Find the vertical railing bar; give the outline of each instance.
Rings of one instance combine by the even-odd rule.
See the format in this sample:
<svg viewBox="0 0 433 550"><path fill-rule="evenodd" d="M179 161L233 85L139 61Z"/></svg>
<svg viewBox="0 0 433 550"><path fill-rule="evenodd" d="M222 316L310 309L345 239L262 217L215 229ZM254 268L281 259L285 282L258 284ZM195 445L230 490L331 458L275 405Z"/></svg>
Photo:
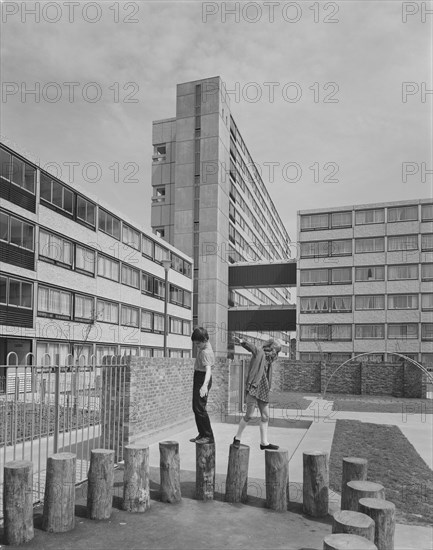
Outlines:
<svg viewBox="0 0 433 550"><path fill-rule="evenodd" d="M17 440L17 426L18 422L17 419L18 415L17 392L17 379L18 375L17 368L15 365L14 370L15 368L14 387L14 402L13 400L14 406L14 413L13 417L14 421L13 446L13 459L16 460ZM19 391L19 380L18 382L18 393Z"/></svg>
<svg viewBox="0 0 433 550"><path fill-rule="evenodd" d="M111 408L112 402L112 386L113 372L113 368L114 367L110 366L110 375L109 388L109 392L108 419L108 447L110 446L110 443L112 439L111 428L111 420L112 406ZM107 448L105 445L104 448ZM107 442L104 443L107 444Z"/></svg>
<svg viewBox="0 0 433 550"><path fill-rule="evenodd" d="M121 416L122 398L122 367L120 367L119 370L119 377L118 396L118 400L117 431L116 443L117 443L116 449L116 453L117 461L119 461L120 439L121 438L120 429L121 424L120 421Z"/></svg>
<svg viewBox="0 0 433 550"><path fill-rule="evenodd" d="M115 450L116 448L116 419L118 395L117 389L118 389L117 383L118 375L118 371L120 367L116 366L114 376L114 396L113 419L113 433L111 443L108 448L111 449Z"/></svg>
<svg viewBox="0 0 433 550"><path fill-rule="evenodd" d="M43 408L43 402L45 401L46 389L46 383L44 386L44 366L42 365L41 369L40 392L38 423L39 428L38 447L38 498L40 501L41 493L41 463L42 441L42 430Z"/></svg>
<svg viewBox="0 0 433 550"><path fill-rule="evenodd" d="M127 377L128 371L127 367L123 366L122 368L123 374L123 390L122 413L122 432L121 436L122 440L121 453L121 459L123 462L124 450L124 444L125 438L124 440L125 428L125 411L127 401L129 407L129 402L126 398Z"/></svg>
<svg viewBox="0 0 433 550"><path fill-rule="evenodd" d="M33 442L35 434L34 432L35 412L35 395L37 388L37 366L33 365L31 368L32 397L31 418L31 430L30 453L30 459L33 463Z"/></svg>
<svg viewBox="0 0 433 550"><path fill-rule="evenodd" d="M70 372L70 377L69 400L69 405L66 412L67 416L69 432L69 453L72 449L72 443L73 421L73 381L75 376L74 371L74 365L72 365Z"/></svg>
<svg viewBox="0 0 433 550"><path fill-rule="evenodd" d="M81 452L80 475L80 480L83 467L83 463L84 449L85 442L84 440L86 431L84 413L84 408L80 406L80 390L78 393L78 409L82 409L80 411L82 428L81 433ZM85 378L86 373L85 366L83 366L83 398L84 400L85 388ZM87 454L86 456L86 462L87 460ZM79 390L79 386L78 389Z"/></svg>

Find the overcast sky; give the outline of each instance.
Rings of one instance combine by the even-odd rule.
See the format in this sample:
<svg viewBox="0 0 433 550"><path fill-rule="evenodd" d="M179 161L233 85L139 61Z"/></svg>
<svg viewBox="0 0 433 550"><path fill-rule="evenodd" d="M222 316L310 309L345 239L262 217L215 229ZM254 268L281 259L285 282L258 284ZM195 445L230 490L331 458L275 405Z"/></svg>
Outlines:
<svg viewBox="0 0 433 550"><path fill-rule="evenodd" d="M375 202L432 197L432 175L422 175L422 162L427 170L432 169L432 73L432 16L422 12L422 2L364 1L328 2L150 2L81 2L78 7L65 2L3 2L1 135L41 161L62 168L61 179L79 187L143 229L150 225L152 121L175 116L176 83L220 75L230 93L232 114L293 241L296 237L296 210ZM79 163L72 175L66 163ZM224 13L226 7L238 12L234 14ZM402 177L402 163L406 165L406 177Z"/></svg>

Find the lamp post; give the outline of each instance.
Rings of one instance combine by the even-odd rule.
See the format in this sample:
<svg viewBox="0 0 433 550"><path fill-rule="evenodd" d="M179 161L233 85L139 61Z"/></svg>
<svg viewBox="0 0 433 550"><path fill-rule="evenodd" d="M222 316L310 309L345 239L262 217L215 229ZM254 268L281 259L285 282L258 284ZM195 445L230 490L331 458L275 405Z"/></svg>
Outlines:
<svg viewBox="0 0 433 550"><path fill-rule="evenodd" d="M169 292L168 283L168 272L171 267L172 263L170 259L163 259L162 262L165 272L165 284L164 307L164 338L163 349L164 357L168 356L167 355L167 345L168 323L168 317L167 313L168 297Z"/></svg>

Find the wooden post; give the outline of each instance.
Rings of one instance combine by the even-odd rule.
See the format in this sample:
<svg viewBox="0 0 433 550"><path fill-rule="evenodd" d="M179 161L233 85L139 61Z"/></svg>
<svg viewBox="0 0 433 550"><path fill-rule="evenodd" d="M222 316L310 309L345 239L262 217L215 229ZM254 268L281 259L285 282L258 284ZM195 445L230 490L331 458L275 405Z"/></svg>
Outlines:
<svg viewBox="0 0 433 550"><path fill-rule="evenodd" d="M385 499L385 493L384 488L381 484L368 481L351 481L347 483L347 510L358 511L358 503L361 498L374 498Z"/></svg>
<svg viewBox="0 0 433 550"><path fill-rule="evenodd" d="M91 457L88 475L87 508L90 519L110 519L112 508L114 477L114 450L98 449L91 450Z"/></svg>
<svg viewBox="0 0 433 550"><path fill-rule="evenodd" d="M284 449L276 450L265 450L265 475L266 497L266 506L269 508L279 512L287 511L288 495L287 489L288 487L288 450Z"/></svg>
<svg viewBox="0 0 433 550"><path fill-rule="evenodd" d="M359 502L359 511L366 514L374 520L375 524L375 536L374 541L378 549L379 550L394 550L395 515L395 505L388 501L375 498L361 498Z"/></svg>
<svg viewBox="0 0 433 550"><path fill-rule="evenodd" d="M33 521L33 465L31 461L22 460L24 461L12 461L5 464L4 469L3 507L4 517L4 529L5 543L8 545L18 545L32 540L34 536Z"/></svg>
<svg viewBox="0 0 433 550"><path fill-rule="evenodd" d="M378 550L375 544L367 539L366 538L351 534L333 534L325 536L323 543L323 550Z"/></svg>
<svg viewBox="0 0 433 550"><path fill-rule="evenodd" d="M42 528L49 532L65 532L73 529L75 525L75 491L76 469L76 455L72 453L56 453L47 459L46 484L45 489Z"/></svg>
<svg viewBox="0 0 433 550"><path fill-rule="evenodd" d="M375 524L374 520L366 514L358 512L345 510L334 513L333 520L332 533L339 534L337 533L354 534L363 537L373 542L374 542Z"/></svg>
<svg viewBox="0 0 433 550"><path fill-rule="evenodd" d="M238 447L236 447L232 444L230 444L229 451L229 456L227 473L225 499L228 502L236 503L241 502L245 503L247 499L248 470L250 447L242 444Z"/></svg>
<svg viewBox="0 0 433 550"><path fill-rule="evenodd" d="M303 453L303 512L313 517L322 517L328 515L329 493L329 470L328 453L323 451L307 451Z"/></svg>
<svg viewBox="0 0 433 550"><path fill-rule="evenodd" d="M342 464L342 472L341 495L341 510L347 510L347 503L348 497L347 482L352 481L359 480L363 481L367 480L367 469L368 463L367 459L352 457L344 457Z"/></svg>
<svg viewBox="0 0 433 550"><path fill-rule="evenodd" d="M179 443L175 441L165 441L159 443L160 457L160 476L161 502L176 503L181 501L180 470Z"/></svg>
<svg viewBox="0 0 433 550"><path fill-rule="evenodd" d="M129 445L124 447L124 476L123 499L123 509L129 512L144 512L150 508L150 497L149 478L150 474L149 455L149 446L139 445Z"/></svg>
<svg viewBox="0 0 433 550"><path fill-rule="evenodd" d="M206 501L213 500L214 496L215 480L215 443L201 443L203 444L196 443L196 499Z"/></svg>

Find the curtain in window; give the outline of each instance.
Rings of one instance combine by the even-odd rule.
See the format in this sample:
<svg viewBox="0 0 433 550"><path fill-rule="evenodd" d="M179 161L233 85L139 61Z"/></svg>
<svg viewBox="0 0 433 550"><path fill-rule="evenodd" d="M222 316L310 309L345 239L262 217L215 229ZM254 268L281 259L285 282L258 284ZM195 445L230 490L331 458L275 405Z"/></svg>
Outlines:
<svg viewBox="0 0 433 550"><path fill-rule="evenodd" d="M403 236L394 236L388 237L388 251L410 250L414 250L418 249L418 235L407 235Z"/></svg>
<svg viewBox="0 0 433 550"><path fill-rule="evenodd" d="M339 340L343 339L346 340L351 339L351 325L344 325L335 324L331 325L331 339L334 340Z"/></svg>
<svg viewBox="0 0 433 550"><path fill-rule="evenodd" d="M332 283L351 283L351 268L334 268L336 269L332 269Z"/></svg>
<svg viewBox="0 0 433 550"><path fill-rule="evenodd" d="M388 280L395 280L414 279L418 278L418 265L393 265L388 267ZM433 276L433 269L432 274Z"/></svg>
<svg viewBox="0 0 433 550"><path fill-rule="evenodd" d="M338 213L332 213L331 219L332 221L332 227L351 226L352 224L352 213L350 212L340 212Z"/></svg>

